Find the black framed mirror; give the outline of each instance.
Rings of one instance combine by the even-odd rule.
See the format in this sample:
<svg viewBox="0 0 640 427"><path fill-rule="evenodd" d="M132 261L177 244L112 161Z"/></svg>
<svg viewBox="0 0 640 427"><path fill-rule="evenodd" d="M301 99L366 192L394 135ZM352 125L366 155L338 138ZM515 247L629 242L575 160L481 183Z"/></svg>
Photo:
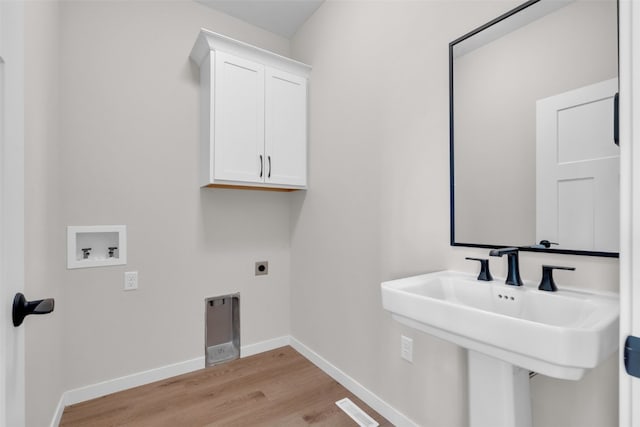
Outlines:
<svg viewBox="0 0 640 427"><path fill-rule="evenodd" d="M450 74L450 148L451 246L490 247L514 246L524 250L610 257L617 257L619 250L619 148L614 140L615 125L614 108L618 84L618 33L616 0L531 0L450 43L449 48Z"/></svg>

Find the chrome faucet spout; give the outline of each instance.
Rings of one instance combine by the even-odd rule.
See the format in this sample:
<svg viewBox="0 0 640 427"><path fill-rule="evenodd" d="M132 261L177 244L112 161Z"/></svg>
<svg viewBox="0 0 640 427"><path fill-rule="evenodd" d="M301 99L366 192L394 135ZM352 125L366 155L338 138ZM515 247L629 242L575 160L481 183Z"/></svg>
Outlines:
<svg viewBox="0 0 640 427"><path fill-rule="evenodd" d="M501 257L506 254L507 256L508 270L506 279L505 283L509 285L519 286L523 286L523 283L520 277L519 268L519 263L518 248L512 247L507 247L509 248L492 249L489 254L491 256L496 256Z"/></svg>

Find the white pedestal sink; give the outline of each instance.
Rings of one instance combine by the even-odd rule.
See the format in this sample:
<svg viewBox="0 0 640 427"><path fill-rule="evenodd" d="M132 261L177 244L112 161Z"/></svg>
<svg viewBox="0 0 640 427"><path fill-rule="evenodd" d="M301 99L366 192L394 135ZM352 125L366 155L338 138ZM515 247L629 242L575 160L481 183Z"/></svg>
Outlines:
<svg viewBox="0 0 640 427"><path fill-rule="evenodd" d="M469 376L470 427L530 427L529 371L562 379L579 380L587 369L593 368L613 353L618 345L619 302L617 294L560 287L558 292L539 291L535 283L525 281L525 286L519 287L506 285L499 279L489 282L477 281L474 275L451 271L440 271L381 283L383 307L392 313L392 317L401 323L452 342L469 350Z"/></svg>
<svg viewBox="0 0 640 427"><path fill-rule="evenodd" d="M531 410L529 384L529 371L498 359L469 349L468 354L469 376L469 427L531 427Z"/></svg>

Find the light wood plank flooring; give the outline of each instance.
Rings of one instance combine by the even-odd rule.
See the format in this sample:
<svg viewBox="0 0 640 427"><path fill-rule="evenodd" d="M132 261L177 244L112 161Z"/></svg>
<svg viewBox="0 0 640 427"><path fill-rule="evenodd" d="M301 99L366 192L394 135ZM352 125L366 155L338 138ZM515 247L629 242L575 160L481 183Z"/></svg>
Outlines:
<svg viewBox="0 0 640 427"><path fill-rule="evenodd" d="M383 426L392 426L390 423L293 349L288 346L267 352L117 393L66 407L64 411L60 426L137 426L169 427L234 426L295 426L352 427L358 425L334 404L346 396Z"/></svg>

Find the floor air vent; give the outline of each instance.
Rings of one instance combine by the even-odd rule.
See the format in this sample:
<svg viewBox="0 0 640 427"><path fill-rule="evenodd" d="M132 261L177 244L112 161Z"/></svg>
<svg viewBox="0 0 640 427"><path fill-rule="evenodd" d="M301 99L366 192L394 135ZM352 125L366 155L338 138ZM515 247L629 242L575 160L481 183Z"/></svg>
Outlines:
<svg viewBox="0 0 640 427"><path fill-rule="evenodd" d="M337 400L336 405L341 409L361 427L375 427L380 425L347 397L343 399L338 401Z"/></svg>

